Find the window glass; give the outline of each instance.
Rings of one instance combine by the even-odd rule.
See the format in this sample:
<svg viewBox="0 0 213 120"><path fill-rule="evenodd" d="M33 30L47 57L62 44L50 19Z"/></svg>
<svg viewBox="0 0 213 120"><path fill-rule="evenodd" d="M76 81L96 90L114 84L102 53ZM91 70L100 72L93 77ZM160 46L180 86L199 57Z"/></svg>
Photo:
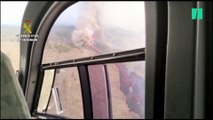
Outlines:
<svg viewBox="0 0 213 120"><path fill-rule="evenodd" d="M109 110L108 97L107 85L106 76L105 72L104 65L92 65L88 66L90 85L91 92L93 111L93 118L96 119L109 119Z"/></svg>
<svg viewBox="0 0 213 120"><path fill-rule="evenodd" d="M52 27L45 46L42 63L56 62L73 59L91 56L136 49L145 47L145 27L144 2L79 2L71 6L61 13ZM93 118L107 118L112 114L112 118L144 118L144 108L145 86L144 87L145 77L145 62L131 62L111 64L107 64L104 69L104 65L92 65L88 66L92 101L93 113ZM76 99L80 101L70 102L72 98L70 94L72 94L73 90L67 90L70 87L64 87L70 84L63 84L63 88L60 86L63 78L67 78L72 79L73 77L61 72L57 74L56 73L56 81L52 90L50 102L47 113L64 115L73 118L73 113L74 111L74 117L83 116L83 110L79 112L77 108L81 108L76 103L82 104L82 98ZM65 107L63 101L69 100L69 105L67 102ZM62 75L60 76L57 81L58 74ZM66 91L61 90L66 88ZM70 112L65 113L66 110ZM71 108L76 110L72 111ZM80 82L79 84L79 90L80 88ZM54 102L56 101L62 101L60 102ZM76 104L78 107L74 107ZM61 71L65 69L60 69Z"/></svg>
<svg viewBox="0 0 213 120"><path fill-rule="evenodd" d="M40 112L42 112L46 107L48 103L49 97L51 93L49 92L51 91L54 77L54 70L46 70L44 74L44 78L42 88L40 95L41 96L39 101L38 110Z"/></svg>
<svg viewBox="0 0 213 120"><path fill-rule="evenodd" d="M8 2L4 1L1 1L1 52L5 53L9 58L15 71L19 69L20 49L20 42L18 37L17 37L20 33L22 20L23 14L28 2L18 1L19 2L12 1Z"/></svg>
<svg viewBox="0 0 213 120"><path fill-rule="evenodd" d="M111 94L112 113L112 117L115 119L119 119L118 118L122 119L126 118L127 119L138 119L138 118L142 119L144 118L145 98L145 71L144 73L145 67L145 62L140 61L142 62L128 62L124 63L108 64L107 67L109 81Z"/></svg>
<svg viewBox="0 0 213 120"><path fill-rule="evenodd" d="M82 97L80 81L77 68L75 67L71 68L65 68L57 69L56 72L55 81L52 89L50 90L43 90L48 93L45 94L51 94L50 95L50 101L46 112L50 114L59 115L71 118L78 118L76 119L84 118L83 115L83 108ZM50 80L44 78L44 82L43 82L42 89L47 89L47 86L50 86L44 84L50 84L53 82L45 82ZM46 95L44 94L41 94L39 103L40 102L42 98L46 97ZM41 108L39 112L44 112ZM43 108L45 108L42 106L38 106ZM42 103L38 104L41 105L42 105ZM45 76L47 75L49 74L45 74ZM52 77L48 77L51 78L52 80Z"/></svg>
<svg viewBox="0 0 213 120"><path fill-rule="evenodd" d="M118 63L103 65L102 64L98 65L92 65L88 66L88 67L91 89L93 108L93 117L96 118L102 118L108 119L109 117L115 119L139 119L137 118L143 119L144 117L145 101L145 61L141 61L139 62L132 62Z"/></svg>
<svg viewBox="0 0 213 120"><path fill-rule="evenodd" d="M79 2L67 8L58 18L54 24L51 30L47 41L45 46L43 59L43 63L55 62L72 59L97 55L109 53L135 49L145 47L145 28L144 2Z"/></svg>

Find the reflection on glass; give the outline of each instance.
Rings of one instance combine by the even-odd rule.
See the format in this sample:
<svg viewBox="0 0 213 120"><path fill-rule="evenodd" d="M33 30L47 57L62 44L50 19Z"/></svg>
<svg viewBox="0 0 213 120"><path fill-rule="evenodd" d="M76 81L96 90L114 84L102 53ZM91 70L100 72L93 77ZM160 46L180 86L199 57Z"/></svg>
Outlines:
<svg viewBox="0 0 213 120"><path fill-rule="evenodd" d="M78 2L65 10L59 17L56 21L52 28L50 33L45 47L43 59L43 63L54 62L76 58L86 57L89 56L122 51L135 49L145 47L145 33L144 2ZM60 57L57 56L60 55Z"/></svg>

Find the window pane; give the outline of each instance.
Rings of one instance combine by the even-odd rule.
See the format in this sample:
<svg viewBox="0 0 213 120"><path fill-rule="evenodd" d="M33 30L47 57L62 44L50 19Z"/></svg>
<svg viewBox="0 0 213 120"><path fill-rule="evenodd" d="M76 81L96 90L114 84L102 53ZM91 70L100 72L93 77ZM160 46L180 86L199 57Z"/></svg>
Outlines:
<svg viewBox="0 0 213 120"><path fill-rule="evenodd" d="M84 118L83 115L83 109L82 98L80 81L77 68L64 68L60 69L57 69L56 73L55 80L53 88L56 90L52 92L49 105L47 111L47 113L52 114L59 115L71 118ZM59 100L58 102L60 106L61 104L62 110L63 111L59 112L58 113L57 106L58 108L57 103L54 99L58 96L54 96L57 91L60 102ZM49 91L45 91L50 93L50 89ZM40 97L44 97L46 96L42 96Z"/></svg>
<svg viewBox="0 0 213 120"><path fill-rule="evenodd" d="M92 66L88 66L89 76L90 81L92 98L93 114L93 118L96 119L109 119L109 117L108 110L109 112L108 103L107 90L106 79L104 65L90 65Z"/></svg>
<svg viewBox="0 0 213 120"><path fill-rule="evenodd" d="M114 119L119 118L123 119L124 118L132 119L139 118L143 119L144 118L145 98L145 71L144 73L145 67L145 62L140 61L142 62L131 62L123 63L109 64L107 65L109 81L110 85L111 96L112 108L112 116Z"/></svg>
<svg viewBox="0 0 213 120"><path fill-rule="evenodd" d="M47 41L45 47L43 59L43 63L56 62L60 61L65 60L90 56L122 51L135 49L145 47L145 27L144 2L78 2L65 10L58 18L54 24L51 30Z"/></svg>
<svg viewBox="0 0 213 120"><path fill-rule="evenodd" d="M42 112L46 107L47 106L50 93L53 81L54 74L54 70L46 70L44 76L43 84L42 85L42 89L40 95L41 96L39 100L38 111L38 112Z"/></svg>
<svg viewBox="0 0 213 120"><path fill-rule="evenodd" d="M1 52L5 53L10 59L12 63L12 65L15 71L19 69L20 49L20 42L18 37L16 36L20 34L21 26L22 19L27 2L20 1L16 2L12 1L9 2L1 1Z"/></svg>

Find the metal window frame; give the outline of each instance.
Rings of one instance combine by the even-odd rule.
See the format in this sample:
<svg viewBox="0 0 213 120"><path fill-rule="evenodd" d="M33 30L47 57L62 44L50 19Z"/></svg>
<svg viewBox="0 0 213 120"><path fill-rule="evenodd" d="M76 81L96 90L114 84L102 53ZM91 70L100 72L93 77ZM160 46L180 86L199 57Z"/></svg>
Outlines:
<svg viewBox="0 0 213 120"><path fill-rule="evenodd" d="M101 64L110 63L123 62L130 61L145 60L145 48L140 48L142 49L138 49L125 51L114 53L100 55L89 57L87 57L76 59L64 61L50 63L42 64L41 69L45 70L49 69L64 68L69 67L73 67L81 65L90 65Z"/></svg>
<svg viewBox="0 0 213 120"><path fill-rule="evenodd" d="M148 119L156 119L154 118L163 119L164 117L164 102L165 74L166 69L167 43L167 32L168 28L167 25L168 17L167 19L168 13L167 2L165 1L151 1L149 2L145 2L145 9L146 31L146 66L145 70L146 68L145 96L145 118Z"/></svg>
<svg viewBox="0 0 213 120"><path fill-rule="evenodd" d="M82 95L84 111L84 117L88 119L92 119L93 117L92 101L91 94L90 83L89 78L88 69L86 65L80 65L82 66L78 66L78 70L80 79L81 87Z"/></svg>
<svg viewBox="0 0 213 120"><path fill-rule="evenodd" d="M38 88L36 92L36 97L34 100L34 104L33 111L34 109L34 114L36 114L41 113L37 111L37 109L38 105L44 77L44 71L47 70L54 69L54 74L52 86L53 87L55 82L55 78L56 70L61 68L74 67L78 67L79 78L80 78L82 97L83 103L84 117L87 118L92 119L93 117L92 102L90 84L89 76L88 71L88 65L103 64L104 64L105 74L107 73L107 68L105 64L109 63L128 62L137 61L141 61L145 60L145 48L141 48L141 49L130 50L121 52L107 54L88 57L71 60L63 61L52 63L42 64L40 67L42 75L39 80L37 87ZM106 79L107 85L108 104L110 109L109 110L109 118L112 118L110 90L109 87L108 79ZM48 102L48 105L51 95L51 94L50 94Z"/></svg>

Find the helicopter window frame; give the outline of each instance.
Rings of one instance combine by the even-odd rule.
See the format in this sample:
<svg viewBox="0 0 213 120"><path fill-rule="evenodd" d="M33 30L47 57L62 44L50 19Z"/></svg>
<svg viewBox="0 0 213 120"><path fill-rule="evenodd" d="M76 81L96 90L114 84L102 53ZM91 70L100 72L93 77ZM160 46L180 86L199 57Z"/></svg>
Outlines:
<svg viewBox="0 0 213 120"><path fill-rule="evenodd" d="M39 37L38 41L34 42L29 42L29 49L28 49L31 55L28 61L29 65L29 67L27 70L27 81L24 95L25 94L28 106L31 112L32 116L37 114L36 111L36 107L38 103L39 95L41 91L42 77L44 75L42 71L41 72L41 68L42 62L41 64L45 44L50 31L53 25L60 14L68 7L74 4L76 2L54 2L47 10L45 7L46 11L46 12L43 16L40 22L39 20L38 23L36 27L32 31L37 34L39 35ZM91 95L88 100L87 102L83 102L84 110L84 115L85 119L92 118L92 109L91 104L87 104L87 103L91 103ZM116 59L115 59L111 61L119 62L119 60L123 61L127 61L126 57L125 59ZM90 87L88 81L87 84L83 84L85 85L89 88ZM131 57L132 60L135 60L135 57ZM80 71L86 70L82 68ZM86 95L84 96L89 96L89 95L84 94ZM87 105L89 107L84 107ZM144 52L145 54L145 49Z"/></svg>
<svg viewBox="0 0 213 120"><path fill-rule="evenodd" d="M127 62L140 61L144 61L145 59L145 48L141 48L141 49L130 50L121 52L106 54L88 57L63 61L50 63L46 63L41 65L40 68L40 86L39 84L40 91L37 91L37 100L35 100L35 104L34 109L35 109L34 114L39 114L43 115L47 113L42 113L37 111L40 96L42 85L44 78L44 74L45 70L54 70L53 84L54 84L55 78L55 72L57 69L64 68L68 68L77 67L78 69L79 77L80 79L82 96L83 104L84 117L90 117L93 118L92 102L91 98L92 100L90 85L89 75L88 70L88 66L91 65L100 65L100 64L104 65L108 63L116 63ZM112 118L112 115L110 113L113 111L108 110L109 118ZM106 87L108 94L109 92L109 86ZM47 115L50 116L55 114L48 113ZM63 118L68 116L62 116L58 115L58 117L62 117ZM112 101L108 100L108 104L112 103L110 102ZM49 101L51 96L50 94L48 102ZM106 82L108 82L108 79L106 79ZM52 84L52 88L54 87ZM45 107L48 107L48 103L47 106ZM89 116L88 115L89 112Z"/></svg>

